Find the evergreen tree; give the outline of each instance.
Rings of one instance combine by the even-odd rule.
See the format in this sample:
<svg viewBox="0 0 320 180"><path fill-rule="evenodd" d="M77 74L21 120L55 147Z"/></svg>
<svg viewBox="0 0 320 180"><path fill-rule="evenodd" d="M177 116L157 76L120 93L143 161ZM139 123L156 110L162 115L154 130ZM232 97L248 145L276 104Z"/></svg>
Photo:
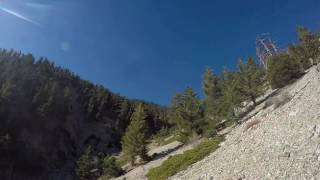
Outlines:
<svg viewBox="0 0 320 180"><path fill-rule="evenodd" d="M178 93L172 98L171 105L169 111L169 116L170 122L176 126L180 131L189 133L191 130L191 126L189 122L184 119L182 115L184 111L184 102L183 95L179 93Z"/></svg>
<svg viewBox="0 0 320 180"><path fill-rule="evenodd" d="M202 112L201 103L197 95L193 90L192 88L188 87L186 89L183 94L177 94L173 98L171 108L171 117L182 132L187 135L190 135L192 131L199 133L202 131L201 127L203 123Z"/></svg>
<svg viewBox="0 0 320 180"><path fill-rule="evenodd" d="M221 91L219 85L219 79L213 72L210 68L206 68L206 70L203 76L203 80L202 87L203 90L206 98L212 98L216 99L217 98L221 95Z"/></svg>
<svg viewBox="0 0 320 180"><path fill-rule="evenodd" d="M122 140L122 148L124 155L125 159L129 161L132 165L134 165L136 156L140 156L143 160L147 160L146 143L145 131L146 129L146 123L145 121L146 115L142 104L141 103L135 108L134 112L131 117L131 121L129 126L128 127Z"/></svg>
<svg viewBox="0 0 320 180"><path fill-rule="evenodd" d="M319 34L315 33L312 32L305 28L300 26L297 30L298 34L298 43L299 44L295 45L290 44L288 48L289 55L293 58L298 62L299 62L300 66L301 69L304 70L310 67L310 60L311 58L314 62L320 55L320 51L319 46L320 48L320 43L319 38L320 38Z"/></svg>
<svg viewBox="0 0 320 180"><path fill-rule="evenodd" d="M259 68L258 66L252 58L250 58L245 62L240 61L238 67L239 69L238 73L239 79L239 89L241 96L244 96L245 100L248 100L252 101L253 105L256 106L256 98L260 96L264 93L264 73L263 69Z"/></svg>
<svg viewBox="0 0 320 180"><path fill-rule="evenodd" d="M306 28L300 26L298 29L299 45L303 48L305 52L305 56L309 58L316 58L318 55L319 57L319 46L320 48L319 34L314 33L309 30Z"/></svg>
<svg viewBox="0 0 320 180"><path fill-rule="evenodd" d="M183 117L192 124L199 116L201 110L201 106L200 101L197 95L193 90L191 87L187 87L183 95L184 111L182 114Z"/></svg>
<svg viewBox="0 0 320 180"><path fill-rule="evenodd" d="M220 112L222 116L228 119L232 119L236 118L236 113L238 108L241 107L241 103L243 102L243 99L240 93L240 83L239 76L237 73L231 72L225 69L223 72L221 81L221 90L222 94L220 108Z"/></svg>
<svg viewBox="0 0 320 180"><path fill-rule="evenodd" d="M103 159L103 163L102 165L104 176L108 178L116 177L120 175L121 175L122 171L122 170L119 166L116 161L116 158L114 157L106 157Z"/></svg>
<svg viewBox="0 0 320 180"><path fill-rule="evenodd" d="M302 71L297 60L291 57L287 54L278 54L278 55L271 57L268 62L267 77L268 80L270 84L273 89L280 88L281 88L290 83L301 76L303 72Z"/></svg>
<svg viewBox="0 0 320 180"><path fill-rule="evenodd" d="M90 175L90 171L92 168L93 167L91 163L92 158L91 155L91 147L89 146L86 150L83 155L82 154L78 160L77 159L76 166L76 173L81 180L85 180L89 179Z"/></svg>
<svg viewBox="0 0 320 180"><path fill-rule="evenodd" d="M132 109L133 109L130 104L128 100L124 99L126 100L124 100L120 103L120 107L118 111L118 115L119 119L116 123L120 125L118 126L124 126L124 125L129 123L130 118L132 114Z"/></svg>
<svg viewBox="0 0 320 180"><path fill-rule="evenodd" d="M218 114L219 112L219 106L221 95L221 90L219 84L219 77L215 76L211 69L207 68L203 76L202 88L204 92L205 96L205 98L203 102L204 108L204 114L206 122L208 126L205 133L209 135L215 134L215 129L216 125L220 119Z"/></svg>

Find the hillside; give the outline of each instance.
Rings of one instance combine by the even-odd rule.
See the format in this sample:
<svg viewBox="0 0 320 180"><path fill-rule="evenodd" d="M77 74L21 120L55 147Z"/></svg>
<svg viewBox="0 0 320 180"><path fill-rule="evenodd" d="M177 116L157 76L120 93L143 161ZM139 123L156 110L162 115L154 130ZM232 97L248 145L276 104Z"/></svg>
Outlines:
<svg viewBox="0 0 320 180"><path fill-rule="evenodd" d="M120 142L125 130L129 123L134 106L138 103L144 103L146 111L147 135L152 135L167 124L165 117L166 108L139 100L131 100L110 91L102 86L93 84L81 78L68 70L57 66L45 59L35 60L32 55L26 55L12 51L0 50L0 57L0 172L0 179L22 179L34 177L42 179L62 179L70 179L74 176L75 162L85 149L90 146L93 153L106 155L120 151Z"/></svg>
<svg viewBox="0 0 320 180"><path fill-rule="evenodd" d="M318 98L320 93L320 66L312 67L307 74L294 83L278 91L275 96L270 98L265 102L258 106L248 117L248 121L238 126L230 133L226 137L226 141L221 144L221 147L209 156L185 170L170 178L173 180L186 179L190 180L207 179L289 179L320 179L320 151L319 147L320 137L320 99Z"/></svg>
<svg viewBox="0 0 320 180"><path fill-rule="evenodd" d="M202 97L189 85L183 91L175 93L167 107L140 100L133 100L112 92L106 88L82 79L69 70L58 66L44 58L36 59L30 54L24 54L0 49L0 179L18 180L22 179L29 180L47 179L86 180L118 178L159 180L172 179L245 179L283 178L287 179L320 178L318 173L320 152L318 148L320 133L319 120L320 114L318 110L320 105L318 98L320 91L319 73L320 69L319 33L310 31L302 27L298 27L298 43L289 45L287 52L279 52L269 57L266 69L258 64L256 60L250 57L245 60L239 60L237 68L233 70L225 69L217 75L209 66L205 70L202 77Z"/></svg>

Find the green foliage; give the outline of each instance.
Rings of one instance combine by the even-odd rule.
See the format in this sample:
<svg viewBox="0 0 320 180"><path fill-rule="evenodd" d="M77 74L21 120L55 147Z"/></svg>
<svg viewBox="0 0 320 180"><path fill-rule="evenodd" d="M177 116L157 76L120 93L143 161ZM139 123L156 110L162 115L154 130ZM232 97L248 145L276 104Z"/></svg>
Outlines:
<svg viewBox="0 0 320 180"><path fill-rule="evenodd" d="M122 170L118 163L117 162L115 157L105 157L103 160L102 169L103 167L103 173L106 178L110 178L120 176L122 174Z"/></svg>
<svg viewBox="0 0 320 180"><path fill-rule="evenodd" d="M238 66L239 68L238 74L239 78L239 89L241 96L242 96L247 100L252 101L255 106L256 104L256 98L260 96L264 93L265 89L265 78L264 71L263 69L258 67L258 66L252 58L250 58L245 62L240 61Z"/></svg>
<svg viewBox="0 0 320 180"><path fill-rule="evenodd" d="M218 98L221 94L221 90L219 86L219 78L215 75L211 69L207 67L205 72L203 76L202 88L207 99L208 97L212 98Z"/></svg>
<svg viewBox="0 0 320 180"><path fill-rule="evenodd" d="M135 110L131 117L131 121L122 139L122 149L124 154L124 158L129 161L132 165L136 162L135 161L136 156L140 156L142 159L147 160L146 147L146 142L145 131L146 125L145 121L146 115L144 110L142 104L139 104L135 109Z"/></svg>
<svg viewBox="0 0 320 180"><path fill-rule="evenodd" d="M171 176L172 176L180 171L185 170L187 167L196 162L199 161L218 148L221 141L223 141L223 138L219 137L215 137L215 138L203 142L193 149L191 150L186 151L182 154L176 155L172 157L171 157L162 163L161 166L151 169L147 175L148 179L151 180L164 180Z"/></svg>
<svg viewBox="0 0 320 180"><path fill-rule="evenodd" d="M314 60L319 57L320 53L320 48L319 50L320 44L320 40L319 42L320 35L316 33L314 33L303 27L298 27L297 31L298 33L298 39L299 41L297 45L292 45L291 43L288 48L290 56L299 62L301 69L305 69L309 68L311 64L310 59Z"/></svg>
<svg viewBox="0 0 320 180"><path fill-rule="evenodd" d="M203 76L202 88L204 92L205 96L205 98L203 102L204 111L204 115L206 123L206 128L204 129L204 133L208 135L206 136L210 136L215 133L215 127L217 123L218 123L220 119L219 114L219 106L221 99L221 91L220 82L219 84L220 79L215 75L214 74L211 69L207 68Z"/></svg>
<svg viewBox="0 0 320 180"><path fill-rule="evenodd" d="M181 132L181 130L177 132L176 137L177 141L184 143L188 143L190 141L190 137L192 134L192 132L188 131L184 131L182 130Z"/></svg>
<svg viewBox="0 0 320 180"><path fill-rule="evenodd" d="M236 111L240 106L241 108L241 104L244 100L244 99L240 92L240 79L238 73L227 71L229 70L224 70L223 72L221 81L222 81L221 85L222 93L220 108L220 112L222 117L224 117L228 119L232 119L236 118Z"/></svg>
<svg viewBox="0 0 320 180"><path fill-rule="evenodd" d="M191 124L198 118L201 111L201 106L200 101L197 95L193 90L192 88L188 87L185 91L182 97L183 99L183 106L184 110L180 109L181 115L184 119L191 123Z"/></svg>
<svg viewBox="0 0 320 180"><path fill-rule="evenodd" d="M217 125L219 124L220 120L221 119L216 118L218 119L216 119L213 121L209 121L202 127L203 131L202 135L207 138L215 137L217 134Z"/></svg>
<svg viewBox="0 0 320 180"><path fill-rule="evenodd" d="M182 93L184 94L177 94L173 97L172 102L170 109L170 118L173 119L173 120L177 127L181 130L182 134L191 134L193 130L194 131L198 133L201 133L201 124L203 121L203 111L201 107L201 103L197 95L193 90L193 89L189 87Z"/></svg>
<svg viewBox="0 0 320 180"><path fill-rule="evenodd" d="M90 171L93 167L91 163L92 158L91 155L91 147L88 147L86 151L80 157L77 161L76 164L76 173L81 180L84 180L89 179L90 175Z"/></svg>
<svg viewBox="0 0 320 180"><path fill-rule="evenodd" d="M155 141L155 142L157 145L161 145L162 146L170 143L176 140L177 140L176 135L175 129L171 128L170 129L168 128L164 128L162 129L156 134L151 138Z"/></svg>
<svg viewBox="0 0 320 180"><path fill-rule="evenodd" d="M268 62L267 77L268 80L270 84L273 89L278 88L284 87L286 85L292 82L296 79L300 77L303 73L297 60L291 57L287 54L280 54L270 58Z"/></svg>

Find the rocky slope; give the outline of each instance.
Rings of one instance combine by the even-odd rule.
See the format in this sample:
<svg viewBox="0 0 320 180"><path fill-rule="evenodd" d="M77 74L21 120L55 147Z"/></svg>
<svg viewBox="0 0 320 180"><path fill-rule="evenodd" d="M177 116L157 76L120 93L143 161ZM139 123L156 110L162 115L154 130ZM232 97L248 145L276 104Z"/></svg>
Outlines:
<svg viewBox="0 0 320 180"><path fill-rule="evenodd" d="M222 143L219 149L201 161L193 165L186 170L177 174L169 179L175 180L184 179L192 180L205 179L278 179L320 179L320 97L320 67L312 67L307 74L293 84L281 89L275 96L258 106L251 114L246 122L238 126L226 136L226 141Z"/></svg>

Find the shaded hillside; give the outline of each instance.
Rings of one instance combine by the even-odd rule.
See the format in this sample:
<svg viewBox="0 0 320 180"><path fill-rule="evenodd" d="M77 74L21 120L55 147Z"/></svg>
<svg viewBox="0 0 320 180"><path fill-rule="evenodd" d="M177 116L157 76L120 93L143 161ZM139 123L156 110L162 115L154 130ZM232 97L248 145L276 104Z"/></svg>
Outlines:
<svg viewBox="0 0 320 180"><path fill-rule="evenodd" d="M53 176L59 172L73 173L75 159L90 145L95 153L100 152L106 154L119 151L121 138L128 124L135 103L143 101L131 100L111 92L102 86L96 85L82 79L68 70L57 66L45 59L40 59L36 61L32 55L25 55L12 51L0 50L0 57L0 170L0 180L13 174L18 177L37 176L45 177L49 174ZM155 104L144 102L147 115L148 132L150 136L162 127L167 126L166 109Z"/></svg>

